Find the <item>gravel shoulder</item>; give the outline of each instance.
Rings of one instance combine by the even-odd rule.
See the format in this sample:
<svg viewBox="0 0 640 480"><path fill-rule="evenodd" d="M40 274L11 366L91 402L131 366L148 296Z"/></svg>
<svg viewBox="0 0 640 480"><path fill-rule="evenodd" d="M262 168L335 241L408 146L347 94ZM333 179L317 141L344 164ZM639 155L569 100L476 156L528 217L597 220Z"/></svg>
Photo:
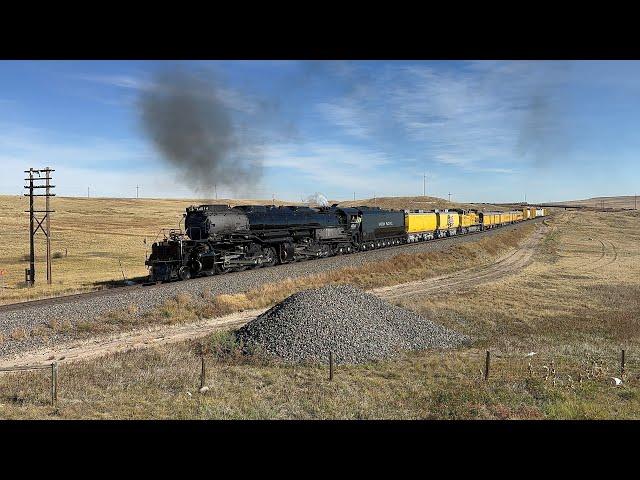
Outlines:
<svg viewBox="0 0 640 480"><path fill-rule="evenodd" d="M151 347L205 336L216 330L242 326L266 311L268 309L250 310L191 324L175 326L161 326L125 332L116 335L102 336L90 340L72 341L62 338L53 338L49 346L26 344L17 350L0 352L0 366L36 364L50 362L54 360L67 362L97 357L126 350ZM371 290L370 292L386 300L445 289L459 288L497 280L507 275L513 275L530 262L534 251L548 229L542 227L518 249L498 259L492 264L481 268L465 270L449 275L430 279L426 281L413 282ZM228 276L246 277L242 274L261 273L279 269L276 267L271 269L242 272ZM399 252L395 249L391 251L381 250L361 255L389 254L394 255ZM420 244L409 247L435 247L440 245L440 249L450 245L445 242L436 245ZM282 267L307 267L316 261L302 264L287 265ZM359 255L337 257L325 260L340 260L351 259ZM170 285L185 285L191 282ZM208 280L222 279L214 277ZM204 283L196 279L195 283ZM460 240L465 237L461 237L453 240ZM199 288L207 288L206 284Z"/></svg>

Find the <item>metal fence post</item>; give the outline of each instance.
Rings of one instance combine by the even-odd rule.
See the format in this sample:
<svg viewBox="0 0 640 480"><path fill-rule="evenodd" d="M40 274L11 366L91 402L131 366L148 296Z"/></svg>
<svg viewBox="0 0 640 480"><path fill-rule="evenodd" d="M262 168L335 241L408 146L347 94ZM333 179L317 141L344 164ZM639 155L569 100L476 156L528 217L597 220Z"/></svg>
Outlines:
<svg viewBox="0 0 640 480"><path fill-rule="evenodd" d="M334 363L332 350L329 353L329 380L332 381L333 379Z"/></svg>
<svg viewBox="0 0 640 480"><path fill-rule="evenodd" d="M51 367L51 400L52 406L57 407L57 362L52 362Z"/></svg>
<svg viewBox="0 0 640 480"><path fill-rule="evenodd" d="M485 368L484 375L484 380L487 381L488 381L489 374L490 368L490 352L488 349L486 352Z"/></svg>
<svg viewBox="0 0 640 480"><path fill-rule="evenodd" d="M625 372L625 349L622 349L621 352L621 376L623 376Z"/></svg>
<svg viewBox="0 0 640 480"><path fill-rule="evenodd" d="M201 355L201 367L200 386L201 390L205 385L205 377L206 373L205 368L205 359L204 355Z"/></svg>

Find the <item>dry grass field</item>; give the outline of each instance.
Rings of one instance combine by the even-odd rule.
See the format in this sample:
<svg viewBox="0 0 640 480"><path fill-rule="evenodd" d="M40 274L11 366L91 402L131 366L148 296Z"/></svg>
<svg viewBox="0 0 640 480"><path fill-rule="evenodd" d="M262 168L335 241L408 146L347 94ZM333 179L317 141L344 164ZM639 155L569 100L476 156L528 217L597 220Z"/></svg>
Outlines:
<svg viewBox="0 0 640 480"><path fill-rule="evenodd" d="M504 207L498 207L494 205L484 204L480 207L476 205L470 204L450 202L442 198L425 196L418 196L414 197L380 197L362 200L348 201L342 201L338 204L345 207L352 206L376 206L381 208L394 209L421 209L426 210L454 208L489 210L504 210Z"/></svg>
<svg viewBox="0 0 640 480"><path fill-rule="evenodd" d="M0 289L0 304L71 293L94 290L120 284L126 279L139 278L148 275L144 262L153 241L162 236L161 229L177 228L186 207L193 204L210 203L227 203L231 205L258 204L273 204L271 200L200 200L194 199L176 200L55 197L52 201L52 226L53 284L49 287L46 282L44 254L44 237L39 231L36 240L36 272L37 284L35 288L26 288L24 284L24 270L28 267L29 233L28 198L16 196L0 196L0 270L6 271L4 278L5 289ZM371 205L390 208L440 208L459 205L430 197L389 198L360 200L344 204ZM275 205L291 205L297 202L284 202L276 200Z"/></svg>
<svg viewBox="0 0 640 480"><path fill-rule="evenodd" d="M606 209L610 208L615 209L633 209L640 208L640 203L638 200L637 196L610 196L606 197L595 197L587 199L562 202L556 202L561 205L590 207L591 208L600 209L604 207Z"/></svg>
<svg viewBox="0 0 640 480"><path fill-rule="evenodd" d="M124 353L60 366L60 407L56 415L47 404L48 380L44 373L4 374L0 379L0 418L346 418L524 418L640 418L640 213L558 212L546 221L551 228L530 263L506 277L439 294L419 294L398 300L398 304L420 312L473 337L472 347L446 352L429 351L406 354L397 359L358 366L338 366L334 381L328 383L326 367L311 365L290 366L260 357L243 357L233 348L230 332L220 332L205 339L214 352L207 358L207 393L198 393L199 361L190 342ZM426 277L450 271L440 265L452 262L454 270L468 267L465 257L481 263L511 250L519 242L506 233L448 253L447 262L427 257L399 263L397 271L387 264L384 269L350 273L337 279L368 287ZM492 351L491 374L487 383L482 378L485 349ZM255 304L255 296L227 298L234 308ZM619 362L620 348L626 348L626 373L621 376ZM612 377L622 377L622 385L614 387ZM274 301L279 297L276 286L271 286Z"/></svg>

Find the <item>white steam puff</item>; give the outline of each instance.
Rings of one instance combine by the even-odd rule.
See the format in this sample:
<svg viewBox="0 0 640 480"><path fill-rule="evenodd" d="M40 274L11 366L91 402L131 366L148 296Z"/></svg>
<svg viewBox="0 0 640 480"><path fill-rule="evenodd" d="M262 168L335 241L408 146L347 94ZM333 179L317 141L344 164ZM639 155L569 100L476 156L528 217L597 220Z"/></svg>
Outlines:
<svg viewBox="0 0 640 480"><path fill-rule="evenodd" d="M305 203L309 204L309 206L328 207L329 205L328 199L321 193L317 192L314 193L314 194L307 197L305 201Z"/></svg>

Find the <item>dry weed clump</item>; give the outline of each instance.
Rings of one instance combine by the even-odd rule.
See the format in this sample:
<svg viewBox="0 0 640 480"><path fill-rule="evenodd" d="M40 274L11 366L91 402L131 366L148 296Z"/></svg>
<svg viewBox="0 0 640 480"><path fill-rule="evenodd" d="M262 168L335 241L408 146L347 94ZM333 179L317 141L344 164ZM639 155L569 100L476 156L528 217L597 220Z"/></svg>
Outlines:
<svg viewBox="0 0 640 480"><path fill-rule="evenodd" d="M24 339L28 337L28 333L25 328L19 327L14 329L10 332L10 337L12 340L19 341Z"/></svg>

